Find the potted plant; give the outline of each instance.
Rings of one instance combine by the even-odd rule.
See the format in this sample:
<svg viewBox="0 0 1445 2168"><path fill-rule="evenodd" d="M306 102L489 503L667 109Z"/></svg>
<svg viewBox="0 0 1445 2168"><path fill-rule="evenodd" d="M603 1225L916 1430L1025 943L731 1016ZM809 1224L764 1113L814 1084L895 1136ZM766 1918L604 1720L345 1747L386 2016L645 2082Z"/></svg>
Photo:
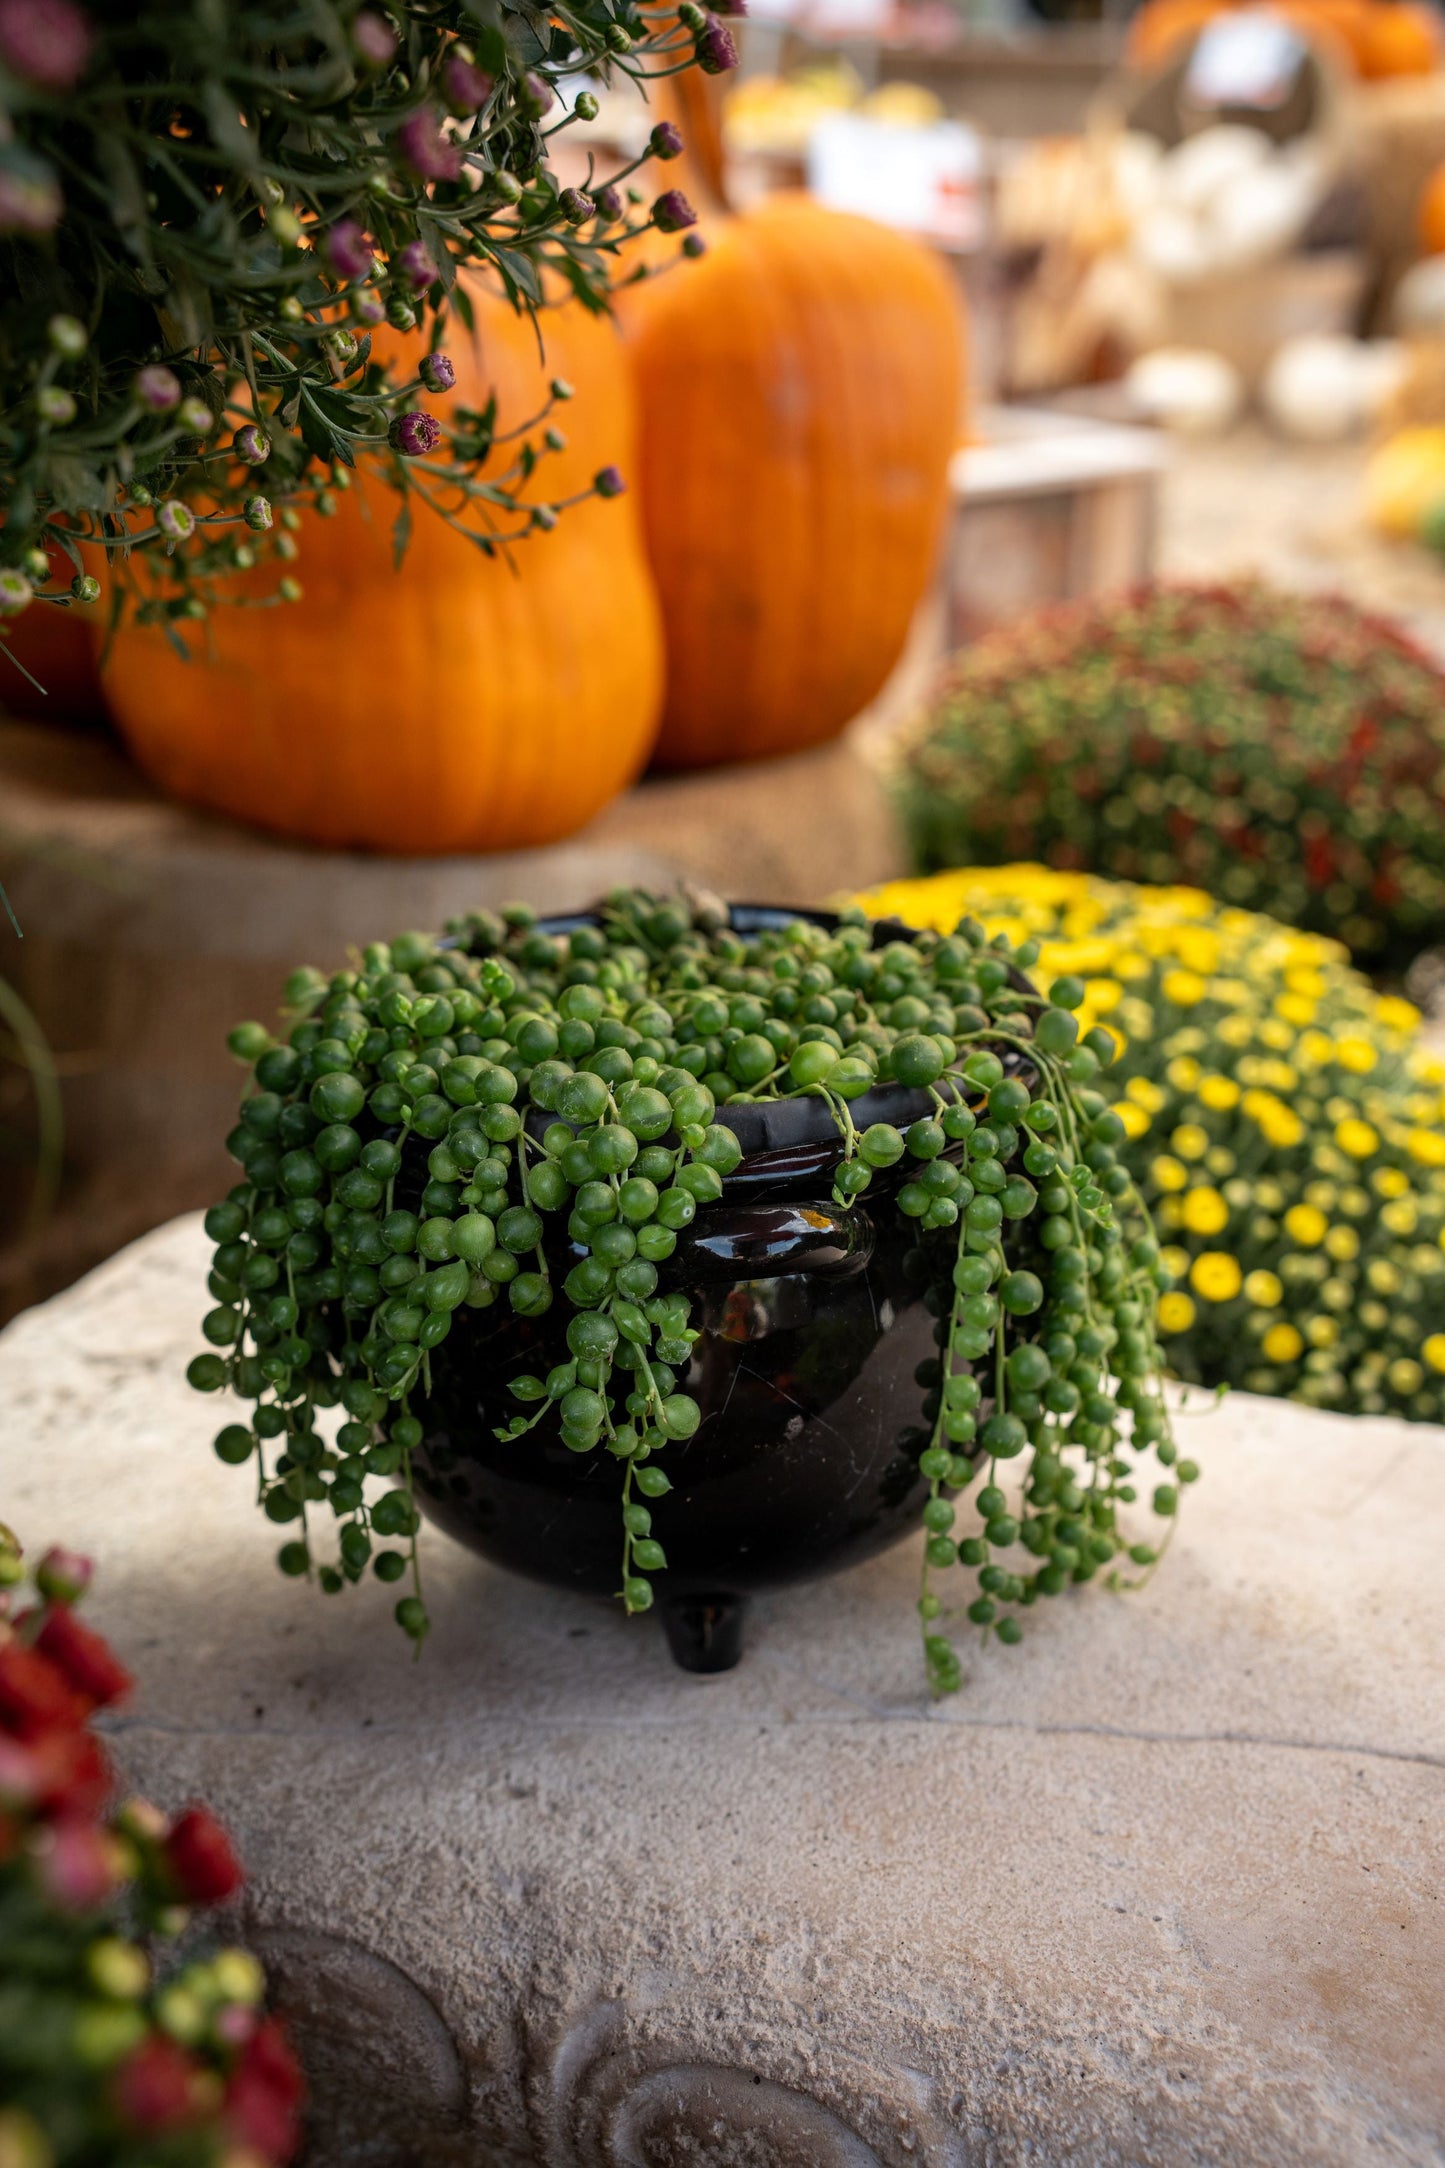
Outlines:
<svg viewBox="0 0 1445 2168"><path fill-rule="evenodd" d="M749 1586L829 1570L925 1524L920 1610L931 1684L950 1691L960 1675L933 1577L959 1560L978 1575L967 1618L1007 1643L1020 1638L1020 1611L1071 1583L1153 1564L1158 1549L1125 1531L1149 1457L1174 1462L1153 1328L1163 1267L1098 1079L1115 1043L1102 1025L1078 1035L1082 983L1063 976L1041 997L1024 977L1037 945L1013 949L968 919L946 938L891 923L616 891L594 913L542 921L523 907L365 948L352 969L292 975L284 1040L252 1022L231 1035L252 1074L229 1145L244 1178L206 1217L216 1248L195 1387L237 1392L253 1409L215 1438L221 1459L255 1468L262 1510L287 1531L279 1564L334 1594L366 1574L412 1583L395 1616L418 1642L428 1631L415 1543L423 1514L505 1564L645 1610L661 1597L680 1659L718 1669L738 1654L737 1599ZM1185 1463L1144 1494L1171 1526ZM320 1515L340 1523L337 1556L317 1563ZM980 1516L976 1533L956 1532L963 1493Z"/></svg>

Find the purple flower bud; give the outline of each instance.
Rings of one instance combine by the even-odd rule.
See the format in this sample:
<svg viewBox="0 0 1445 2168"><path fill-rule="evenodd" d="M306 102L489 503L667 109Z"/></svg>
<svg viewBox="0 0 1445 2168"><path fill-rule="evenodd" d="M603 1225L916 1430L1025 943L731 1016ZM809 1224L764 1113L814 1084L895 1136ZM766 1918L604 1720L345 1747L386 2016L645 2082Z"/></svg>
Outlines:
<svg viewBox="0 0 1445 2168"><path fill-rule="evenodd" d="M269 456L271 448L270 441L259 427L253 424L246 424L234 434L231 450L246 465L258 466L264 463Z"/></svg>
<svg viewBox="0 0 1445 2168"><path fill-rule="evenodd" d="M13 167L0 169L0 234L13 233L42 237L52 232L61 219L64 201L58 182L48 168L41 168L39 161L31 161L28 171L19 171Z"/></svg>
<svg viewBox="0 0 1445 2168"><path fill-rule="evenodd" d="M90 1558L53 1546L42 1556L35 1570L36 1585L42 1595L51 1601L74 1603L86 1592L93 1576L93 1566Z"/></svg>
<svg viewBox="0 0 1445 2168"><path fill-rule="evenodd" d="M517 103L523 114L534 121L543 118L555 102L554 91L544 78L535 73L527 73L517 88Z"/></svg>
<svg viewBox="0 0 1445 2168"><path fill-rule="evenodd" d="M592 198L597 218L603 223L612 223L621 219L624 214L624 208L620 192L609 184L594 190Z"/></svg>
<svg viewBox="0 0 1445 2168"><path fill-rule="evenodd" d="M541 531L550 532L555 529L558 522L558 515L555 509L549 506L539 506L532 512L532 525Z"/></svg>
<svg viewBox="0 0 1445 2168"><path fill-rule="evenodd" d="M662 160L669 161L682 154L684 147L684 140L681 133L674 123L664 120L655 125L650 134L649 149L651 155Z"/></svg>
<svg viewBox="0 0 1445 2168"><path fill-rule="evenodd" d="M31 583L23 572L14 567L0 568L0 619L17 616L28 607L32 599Z"/></svg>
<svg viewBox="0 0 1445 2168"><path fill-rule="evenodd" d="M594 476L594 488L597 494L604 498L612 498L624 493L626 486L624 478L617 465L607 465Z"/></svg>
<svg viewBox="0 0 1445 2168"><path fill-rule="evenodd" d="M178 405L182 395L182 389L179 380L171 370L160 364L152 364L141 369L136 376L134 387L136 395L145 406L155 413L168 412Z"/></svg>
<svg viewBox="0 0 1445 2168"><path fill-rule="evenodd" d="M432 352L423 357L419 365L419 373L424 384L434 393L444 393L453 388L456 381L455 368L449 356L443 352Z"/></svg>
<svg viewBox="0 0 1445 2168"><path fill-rule="evenodd" d="M444 62L442 72L442 92L449 110L460 118L475 113L490 97L493 87L492 78L479 68L473 59L454 49Z"/></svg>
<svg viewBox="0 0 1445 2168"><path fill-rule="evenodd" d="M247 526L254 531L263 532L270 529L273 523L273 514L271 504L264 496L256 495L246 500L243 509L243 515Z"/></svg>
<svg viewBox="0 0 1445 2168"><path fill-rule="evenodd" d="M393 420L388 431L388 443L404 457L423 456L433 451L441 440L441 429L433 417L426 413L413 411L400 415Z"/></svg>
<svg viewBox="0 0 1445 2168"><path fill-rule="evenodd" d="M215 426L215 418L205 400L196 395L182 401L177 418L181 426L191 434L203 437L210 435Z"/></svg>
<svg viewBox="0 0 1445 2168"><path fill-rule="evenodd" d="M418 239L406 244L391 260L391 270L403 279L417 292L422 292L438 278L438 266L425 243Z"/></svg>
<svg viewBox="0 0 1445 2168"><path fill-rule="evenodd" d="M55 90L71 89L82 73L92 45L92 29L85 15L71 0L0 0L0 57L15 75L35 86Z"/></svg>
<svg viewBox="0 0 1445 2168"><path fill-rule="evenodd" d="M701 233L691 232L686 234L681 245L681 252L684 257L695 260L704 256L707 252L707 244Z"/></svg>
<svg viewBox="0 0 1445 2168"><path fill-rule="evenodd" d="M439 116L434 108L425 108L407 117L397 132L397 142L405 159L416 173L427 180L453 181L460 177L463 162L461 150L457 143L443 134Z"/></svg>
<svg viewBox="0 0 1445 2168"><path fill-rule="evenodd" d="M696 38L694 48L697 65L705 73L713 75L732 70L738 66L739 56L731 31L718 17L710 15L704 29Z"/></svg>
<svg viewBox="0 0 1445 2168"><path fill-rule="evenodd" d="M185 539L194 531L194 516L187 505L178 500L169 499L162 502L156 509L156 521L163 534L174 540Z"/></svg>
<svg viewBox="0 0 1445 2168"><path fill-rule="evenodd" d="M76 411L76 401L71 393L58 385L49 385L41 388L36 395L36 408L43 420L53 425L64 426L74 419Z"/></svg>
<svg viewBox="0 0 1445 2168"><path fill-rule="evenodd" d="M558 207L565 221L571 226L578 227L588 222L594 216L594 206L591 198L575 187L569 187L562 190L558 198Z"/></svg>
<svg viewBox="0 0 1445 2168"><path fill-rule="evenodd" d="M381 297L373 291L362 290L353 295L350 302L350 310L353 320L365 327L375 326L384 320L386 313L385 305Z"/></svg>
<svg viewBox="0 0 1445 2168"><path fill-rule="evenodd" d="M354 220L341 220L327 232L323 245L327 260L336 275L349 280L364 277L372 268L372 252L361 226Z"/></svg>
<svg viewBox="0 0 1445 2168"><path fill-rule="evenodd" d="M698 215L681 191L674 189L665 192L656 199L652 208L652 221L658 230L665 233L679 232L696 224Z"/></svg>
<svg viewBox="0 0 1445 2168"><path fill-rule="evenodd" d="M397 39L389 23L374 11L367 9L359 13L352 27L353 44L358 56L371 67L379 69L389 64L397 50Z"/></svg>

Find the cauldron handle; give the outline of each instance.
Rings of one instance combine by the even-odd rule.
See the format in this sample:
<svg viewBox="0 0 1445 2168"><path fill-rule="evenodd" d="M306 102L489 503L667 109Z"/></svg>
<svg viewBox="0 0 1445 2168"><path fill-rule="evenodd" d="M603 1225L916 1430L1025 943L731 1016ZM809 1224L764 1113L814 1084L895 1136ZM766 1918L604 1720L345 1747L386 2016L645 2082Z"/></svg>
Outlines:
<svg viewBox="0 0 1445 2168"><path fill-rule="evenodd" d="M730 1205L726 1201L705 1208L682 1234L669 1267L669 1277L695 1286L806 1274L834 1279L854 1277L865 1269L873 1254L875 1235L871 1218L862 1209L809 1202L766 1203Z"/></svg>

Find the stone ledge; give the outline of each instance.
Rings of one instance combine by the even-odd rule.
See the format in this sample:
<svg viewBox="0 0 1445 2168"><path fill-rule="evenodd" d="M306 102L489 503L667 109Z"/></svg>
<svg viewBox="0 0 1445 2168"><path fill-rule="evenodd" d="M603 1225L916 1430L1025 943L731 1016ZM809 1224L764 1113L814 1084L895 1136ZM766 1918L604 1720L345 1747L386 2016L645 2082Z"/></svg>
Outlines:
<svg viewBox="0 0 1445 2168"><path fill-rule="evenodd" d="M152 1234L0 1338L0 1510L29 1540L77 1543L102 1560L92 1613L139 1672L137 1707L114 1724L114 1744L130 1778L170 1805L203 1791L233 1824L253 1871L246 1920L295 2013L323 2110L314 2160L404 2168L417 2161L556 2168L1021 2168L1024 2162L1242 2168L1422 2168L1445 2160L1445 1931L1440 1902L1445 1786L1442 1435L1381 1420L1354 1422L1242 1397L1189 1423L1205 1473L1166 1568L1143 1597L1093 1593L1045 1607L1020 1649L973 1656L957 1700L933 1709L919 1688L911 1545L833 1581L759 1601L750 1652L736 1674L698 1681L673 1670L654 1627L508 1579L433 1536L426 1552L434 1637L413 1666L375 1586L332 1603L273 1574L274 1533L248 1509L245 1479L207 1453L214 1414L183 1385L206 1246L193 1219Z"/></svg>

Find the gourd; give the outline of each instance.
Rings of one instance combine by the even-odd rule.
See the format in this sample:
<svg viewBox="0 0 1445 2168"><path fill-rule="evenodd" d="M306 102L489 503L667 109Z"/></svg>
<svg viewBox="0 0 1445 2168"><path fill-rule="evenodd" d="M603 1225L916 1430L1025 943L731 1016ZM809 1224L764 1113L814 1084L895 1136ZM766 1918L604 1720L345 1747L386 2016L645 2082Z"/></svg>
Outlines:
<svg viewBox="0 0 1445 2168"><path fill-rule="evenodd" d="M104 679L115 717L138 763L173 796L307 841L399 853L435 854L537 846L576 831L641 770L653 742L661 694L662 650L656 598L641 549L635 497L590 498L494 560L418 503L412 538L399 570L393 565L390 505L363 481L342 497L333 520L312 519L301 537L302 604L271 609L217 608L186 663L155 627L130 627L116 638ZM454 319L447 345L458 376L450 401L480 409L496 387L499 432L520 426L546 405L549 379L568 379L576 399L558 413L568 445L540 461L531 494L541 504L586 488L604 464L634 468L635 422L629 376L612 327L571 303L542 315L545 363L531 322L494 296L474 289L475 335Z"/></svg>
<svg viewBox="0 0 1445 2168"><path fill-rule="evenodd" d="M682 177L701 208L707 256L619 294L616 309L636 374L642 418L641 493L644 527L666 628L667 688L657 759L676 768L787 753L830 739L876 695L897 660L932 570L948 498L948 466L960 438L963 362L961 303L943 262L916 240L793 194L776 196L733 218L709 194L707 173L695 162Z"/></svg>
<svg viewBox="0 0 1445 2168"><path fill-rule="evenodd" d="M1357 56L1361 75L1367 79L1432 74L1441 64L1441 34L1434 10L1413 0L1379 0L1365 10Z"/></svg>
<svg viewBox="0 0 1445 2168"><path fill-rule="evenodd" d="M1425 515L1445 494L1445 427L1425 426L1401 429L1382 443L1371 456L1365 475L1365 504L1368 521L1380 532L1399 539L1414 539Z"/></svg>

